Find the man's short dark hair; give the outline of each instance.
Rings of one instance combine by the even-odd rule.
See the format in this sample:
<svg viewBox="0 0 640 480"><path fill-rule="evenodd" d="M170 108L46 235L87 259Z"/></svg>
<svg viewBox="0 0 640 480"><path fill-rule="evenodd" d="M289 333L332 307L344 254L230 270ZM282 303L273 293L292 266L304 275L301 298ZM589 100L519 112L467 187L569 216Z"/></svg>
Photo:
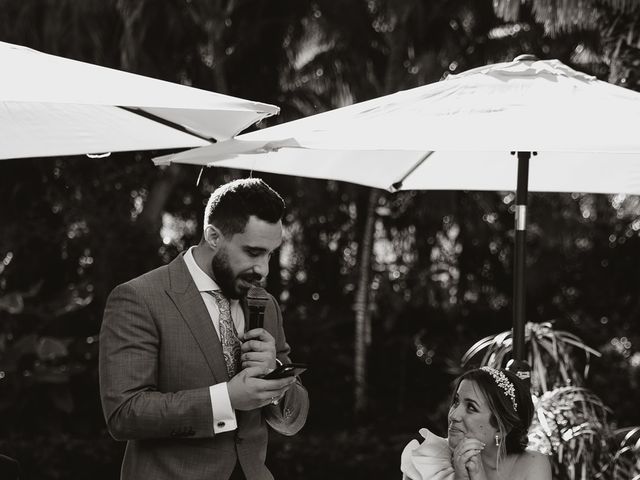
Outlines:
<svg viewBox="0 0 640 480"><path fill-rule="evenodd" d="M247 178L235 180L220 186L211 194L206 207L204 217L204 226L211 224L219 228L224 235L230 235L243 232L251 215L270 223L277 223L283 216L285 205L280 195L259 178Z"/></svg>

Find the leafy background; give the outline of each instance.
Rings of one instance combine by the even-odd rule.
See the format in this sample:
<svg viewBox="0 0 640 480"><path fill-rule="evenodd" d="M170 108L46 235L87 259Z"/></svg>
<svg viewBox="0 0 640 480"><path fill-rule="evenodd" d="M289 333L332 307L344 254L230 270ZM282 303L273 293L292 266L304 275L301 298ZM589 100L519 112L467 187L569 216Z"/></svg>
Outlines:
<svg viewBox="0 0 640 480"><path fill-rule="evenodd" d="M345 183L263 175L287 199L286 243L273 264L268 289L280 297L295 358L313 365L303 378L313 400L308 425L292 439L272 435L268 461L277 478L399 478L399 452L422 425L443 434L452 379L461 371L461 357L477 341L511 327L513 194L509 192L405 192L393 195ZM237 0L0 0L0 40L84 61L279 105L282 115L261 123L258 128L434 81L479 65L509 60L522 53L557 59L575 68L620 85L640 91L640 33L638 1L604 1L368 0ZM101 414L97 384L97 338L106 296L115 285L165 262L199 239L203 201L217 185L247 173L220 169L207 169L198 185L199 168L183 166L156 169L149 159L159 152L117 153L104 160L80 157L0 160L0 452L18 458L28 479L117 479L123 446L109 437ZM536 324L549 321L555 331L571 333L599 352L583 385L604 405L609 429L639 426L640 200L633 195L531 194L527 254L527 318ZM366 220L373 220L373 258L366 305L356 302ZM567 362L582 378L584 355L567 352ZM356 353L366 366L363 377L355 378ZM550 401L551 407L573 402L566 395ZM356 330L354 318L363 313L364 328ZM557 472L558 478L573 478L571 472Z"/></svg>

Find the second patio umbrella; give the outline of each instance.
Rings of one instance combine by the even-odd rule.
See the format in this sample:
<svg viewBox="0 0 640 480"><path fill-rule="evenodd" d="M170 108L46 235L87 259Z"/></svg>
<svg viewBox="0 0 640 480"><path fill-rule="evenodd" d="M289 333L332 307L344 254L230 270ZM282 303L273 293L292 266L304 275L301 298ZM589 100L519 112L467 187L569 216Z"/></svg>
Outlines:
<svg viewBox="0 0 640 480"><path fill-rule="evenodd" d="M542 61L524 55L513 61L482 67L449 77L445 80L240 136L230 141L157 159L157 163L173 162L220 166L318 178L341 180L392 190L420 189L517 191L516 208L516 243L514 265L514 358L522 361L524 345L524 239L526 231L526 191L617 193L640 193L640 93L612 85L572 69L556 60Z"/></svg>

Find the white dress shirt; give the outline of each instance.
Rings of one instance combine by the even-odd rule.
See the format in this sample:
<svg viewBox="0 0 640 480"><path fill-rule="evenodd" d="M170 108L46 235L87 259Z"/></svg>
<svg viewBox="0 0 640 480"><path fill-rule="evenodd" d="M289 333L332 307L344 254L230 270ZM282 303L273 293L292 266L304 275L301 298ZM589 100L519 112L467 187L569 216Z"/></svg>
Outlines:
<svg viewBox="0 0 640 480"><path fill-rule="evenodd" d="M231 405L226 381L214 385L210 386L210 393L213 416L213 423L214 433L220 433L234 430L238 427L235 412ZM213 290L220 290L219 286L197 265L192 252L194 247L190 247L183 257L186 265L201 295L212 321L214 327L219 338L219 310L214 297L206 292ZM229 299L232 319L239 336L244 333L245 325L244 315L238 299Z"/></svg>

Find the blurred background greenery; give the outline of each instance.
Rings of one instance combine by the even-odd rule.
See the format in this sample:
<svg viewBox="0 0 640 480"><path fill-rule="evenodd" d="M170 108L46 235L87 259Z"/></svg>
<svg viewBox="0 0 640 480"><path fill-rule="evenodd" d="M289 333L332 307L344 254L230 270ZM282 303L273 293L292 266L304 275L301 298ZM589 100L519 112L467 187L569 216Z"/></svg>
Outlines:
<svg viewBox="0 0 640 480"><path fill-rule="evenodd" d="M399 478L399 453L421 425L444 434L451 382L461 370L461 356L478 340L511 327L513 215L514 194L507 192L407 192L391 194L348 184L264 174L263 178L287 198L286 242L272 266L268 289L281 299L294 359L313 364L303 378L313 402L307 427L295 438L272 436L268 461L277 479ZM640 13L637 1L371 0L0 0L0 40L55 54L281 106L281 115L263 122L258 128L435 81L479 65L509 60L524 52L554 59L613 83L640 91ZM0 452L19 459L28 479L117 479L123 446L110 438L104 427L97 386L97 338L106 296L115 285L166 262L199 239L204 201L217 185L247 173L221 169L200 170L189 166L154 167L150 160L157 152L114 154L104 160L75 157L0 161ZM640 293L640 200L637 196L577 194L530 194L527 270L527 318L534 323L550 322L553 329L572 333L603 355L592 360L585 384L607 409L610 428L640 425ZM373 256L361 329L355 328L360 259L367 219L373 221ZM354 379L355 345L363 345L364 376ZM585 366L580 356L569 358L577 369Z"/></svg>

